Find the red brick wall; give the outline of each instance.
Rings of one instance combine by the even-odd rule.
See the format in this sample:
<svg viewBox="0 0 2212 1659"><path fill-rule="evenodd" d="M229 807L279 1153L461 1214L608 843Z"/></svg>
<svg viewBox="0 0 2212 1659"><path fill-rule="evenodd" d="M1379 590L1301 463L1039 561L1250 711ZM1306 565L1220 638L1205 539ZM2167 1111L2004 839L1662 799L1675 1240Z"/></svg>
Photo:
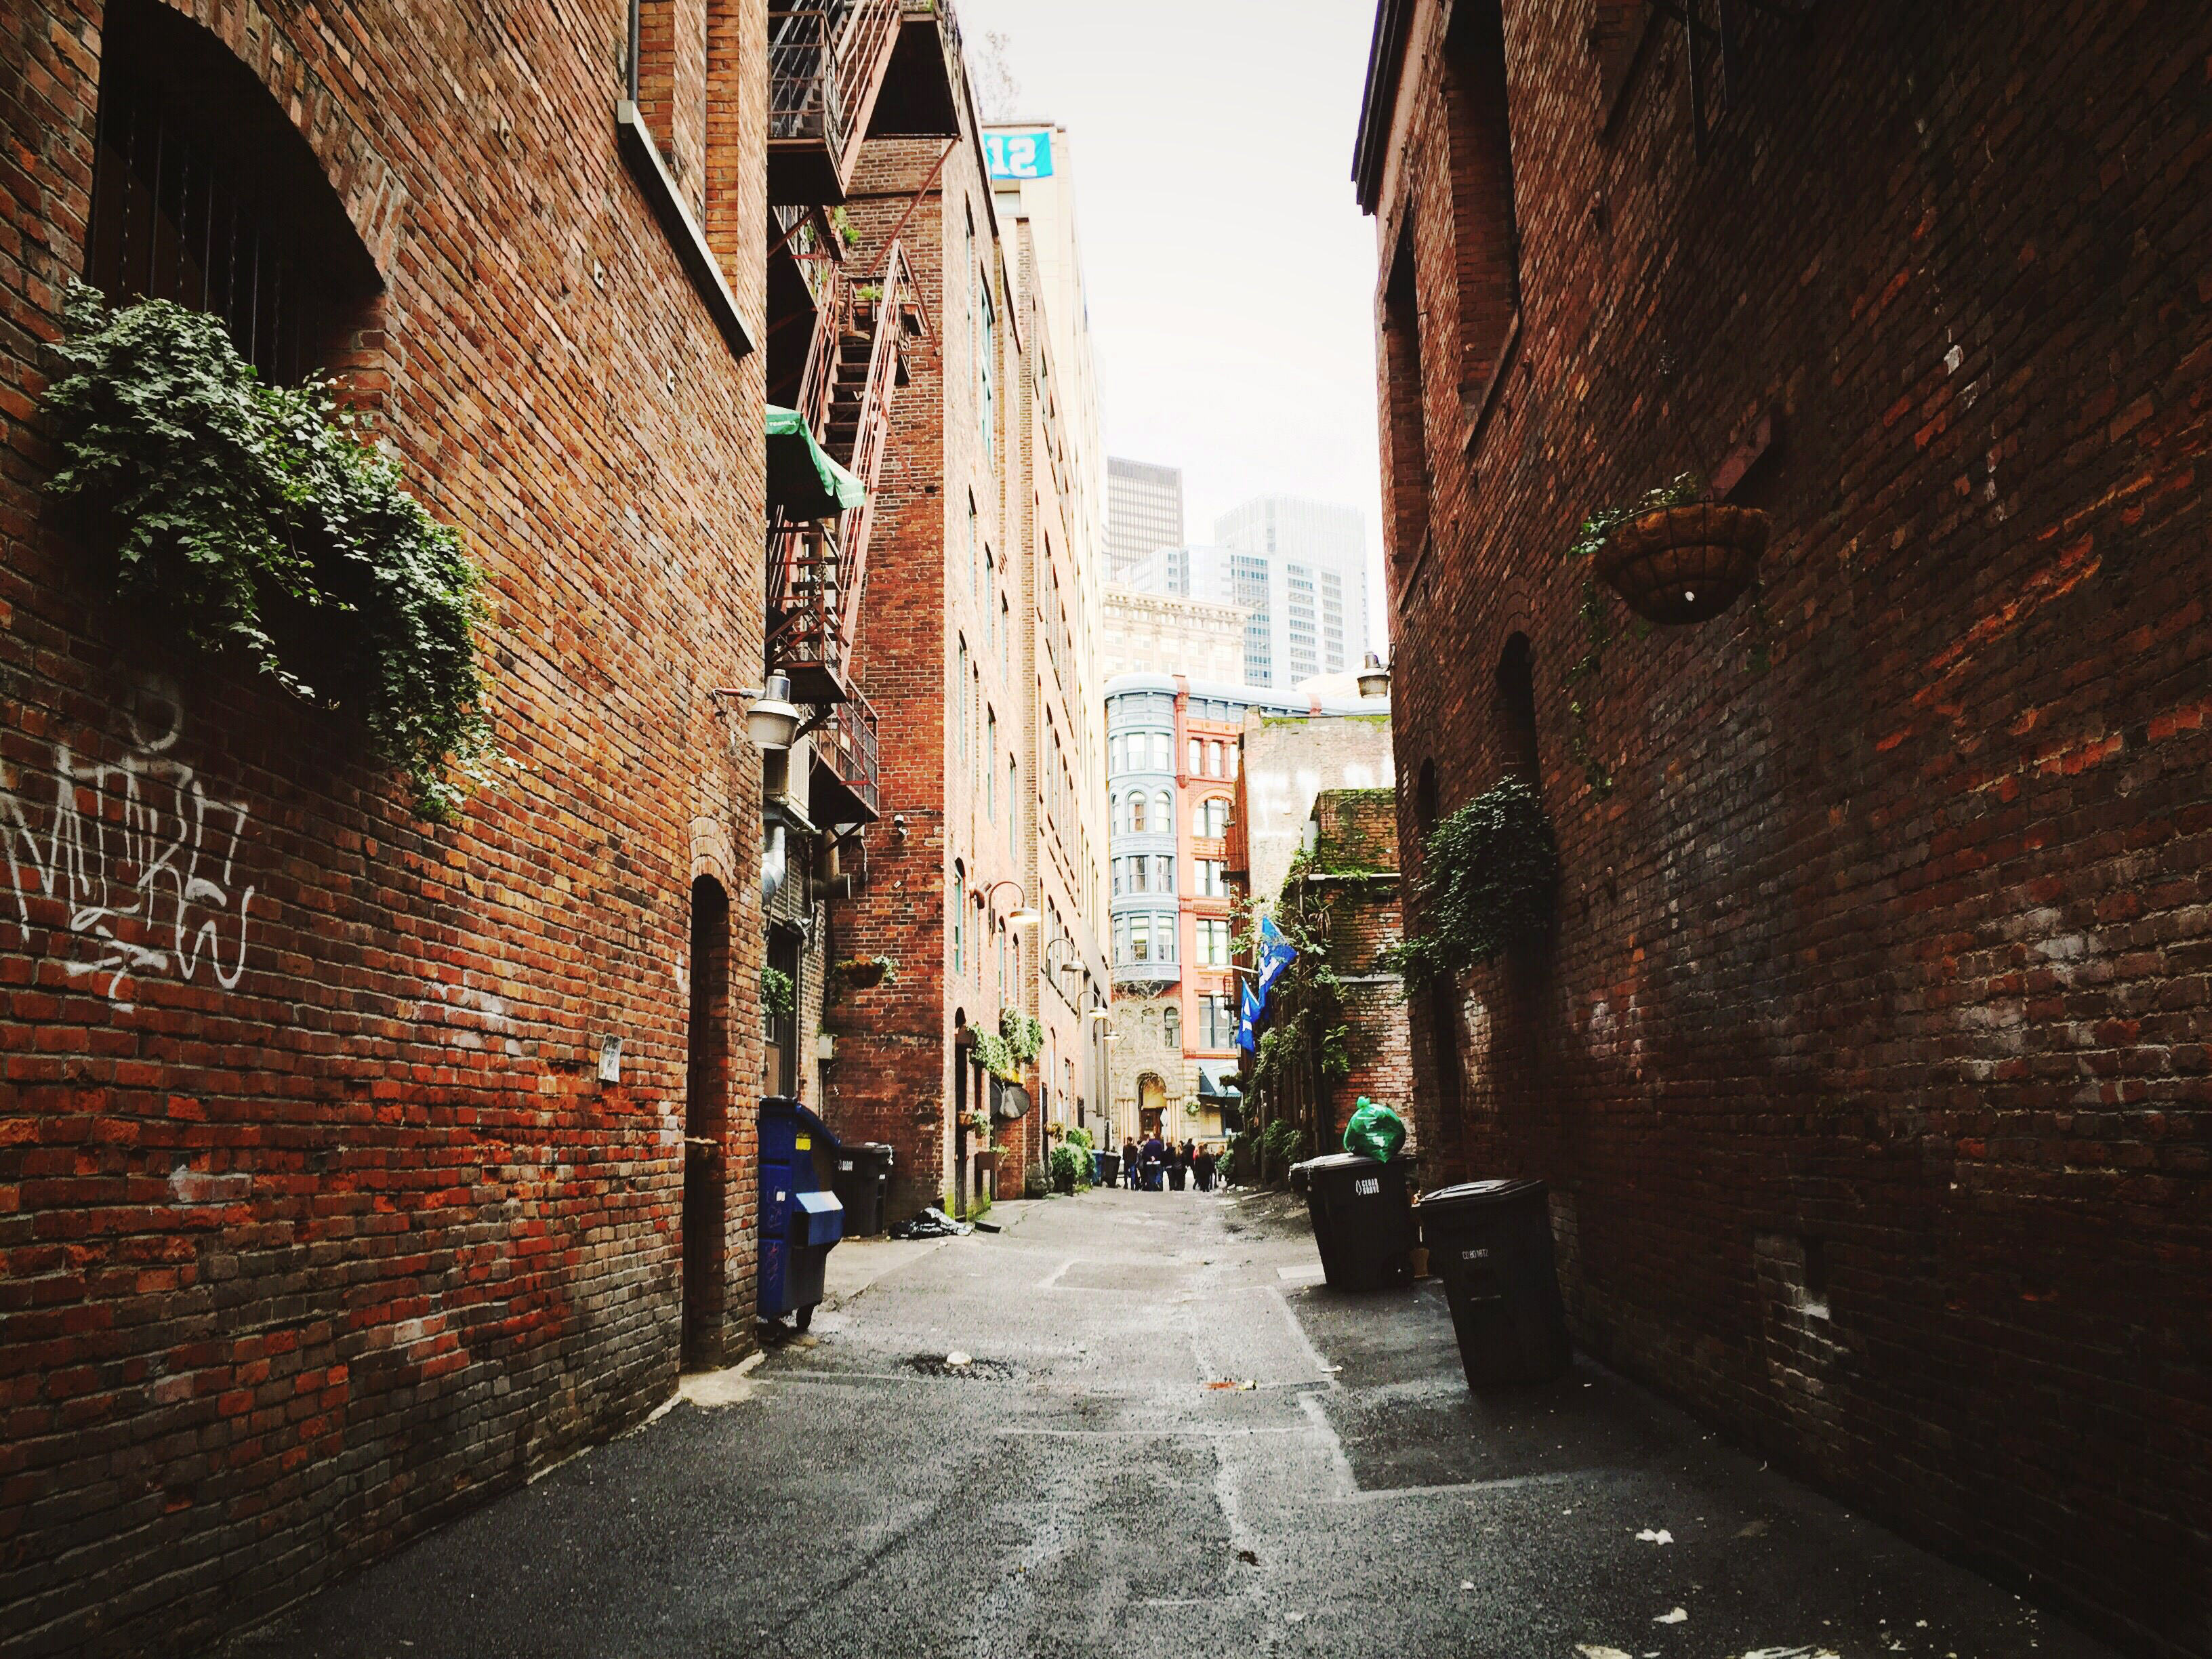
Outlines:
<svg viewBox="0 0 2212 1659"><path fill-rule="evenodd" d="M1632 62L1583 0L1509 0L1504 13L1522 252L1522 348L1483 429L1429 378L1434 555L1392 570L1395 694L1401 775L1435 763L1446 811L1513 764L1491 679L1515 632L1533 641L1542 783L1565 867L1553 948L1468 980L1456 1024L1473 1078L1465 1121L1434 1121L1439 1067L1417 1034L1424 1131L1469 1172L1552 1179L1581 1340L1916 1536L2054 1598L2148 1652L2205 1652L2212 1457L2203 1408L2212 1212L2206 1189L2212 814L2205 474L2211 299L2203 265L2212 21L2111 3L2077 8L2063 29L2011 4L1823 6L1802 26L1747 12L1743 68L1703 161L1692 155L1680 31L1667 22ZM1579 575L1558 562L1580 518L1685 468L1753 459L1762 422L1776 438L1735 489L1775 515L1764 598L1699 629L1617 633L1585 697L1589 744L1617 785L1597 794L1572 754L1565 673L1585 651ZM1456 283L1442 112L1429 80L1377 234L1383 268L1413 212L1423 305L1449 313Z"/></svg>
<svg viewBox="0 0 2212 1659"><path fill-rule="evenodd" d="M82 264L103 19L97 1L26 0L0 21L0 112L10 143L0 267L0 1625L23 1651L188 1650L638 1417L669 1395L678 1370L690 884L711 872L732 895L732 1072L758 1071L758 768L709 695L760 672L760 359L733 360L618 156L619 8L577 17L464 3L426 10L374 1L319 15L225 4L219 29L293 114L382 270L381 421L416 489L486 570L496 614L485 635L498 739L523 769L447 830L424 825L346 720L300 707L240 667L180 655L162 626L101 599L40 485L52 465L38 410L65 280ZM708 215L739 303L759 319L764 11L750 0L713 9L737 55L714 80L714 118L747 155ZM750 1342L752 1114L732 1109L726 1149L727 1350ZM143 805L207 813L192 884L172 881L113 832L131 779ZM623 1038L621 1083L596 1081L599 1042ZM52 836L83 827L88 862L58 864ZM164 958L118 962L100 930Z"/></svg>
<svg viewBox="0 0 2212 1659"><path fill-rule="evenodd" d="M1022 391L1017 322L1006 296L1005 260L971 134L939 167L943 140L878 141L864 151L848 210L862 234L862 263L875 258L927 180L929 190L901 230L933 329L914 353L912 380L895 399L855 656L859 681L881 716L884 819L865 832L870 879L858 896L833 908L838 955L891 955L899 963L897 984L848 996L828 1014L842 1043L829 1095L830 1122L847 1138L884 1140L897 1148L891 1206L896 1216L934 1202L954 1187L952 1034L960 1021L995 1032L1001 1000L997 969L1000 927L1033 889L1021 836L1009 850L1006 814L1028 813L1030 685L1018 637L1000 652L991 618L1004 598L997 630L1018 629L1027 603L1019 504ZM971 341L971 272L979 264L992 284L997 386L995 442L986 451ZM967 892L963 971L953 972L945 912L957 862ZM971 572L966 520L972 496L980 540L997 570L994 586ZM952 696L969 701L970 759L960 762ZM1010 1134L1008 1164L1035 1153L1024 1139L1033 1122ZM969 684L958 687L960 642L969 646ZM1018 757L1018 784L1010 801L1005 768Z"/></svg>

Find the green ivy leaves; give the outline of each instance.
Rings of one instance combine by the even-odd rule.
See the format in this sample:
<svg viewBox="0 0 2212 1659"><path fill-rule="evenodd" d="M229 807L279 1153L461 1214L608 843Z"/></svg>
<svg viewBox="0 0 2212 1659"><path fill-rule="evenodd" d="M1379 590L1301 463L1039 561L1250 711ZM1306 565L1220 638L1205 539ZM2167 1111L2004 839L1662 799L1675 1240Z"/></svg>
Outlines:
<svg viewBox="0 0 2212 1659"><path fill-rule="evenodd" d="M1439 823L1425 841L1418 890L1425 930L1383 952L1384 966L1404 975L1411 986L1449 981L1467 968L1493 959L1512 945L1540 940L1549 930L1560 867L1553 828L1533 787L1520 778L1507 778L1476 797Z"/></svg>
<svg viewBox="0 0 2212 1659"><path fill-rule="evenodd" d="M486 782L497 756L484 714L475 631L485 616L480 577L455 535L403 489L398 463L363 442L327 385L270 386L238 354L221 319L158 300L111 312L97 290L73 283L65 307L66 338L55 349L63 368L45 404L64 460L48 489L91 507L111 555L117 595L175 621L189 644L205 652L236 651L302 699L358 713L381 756L410 774L418 813L450 823L471 783Z"/></svg>

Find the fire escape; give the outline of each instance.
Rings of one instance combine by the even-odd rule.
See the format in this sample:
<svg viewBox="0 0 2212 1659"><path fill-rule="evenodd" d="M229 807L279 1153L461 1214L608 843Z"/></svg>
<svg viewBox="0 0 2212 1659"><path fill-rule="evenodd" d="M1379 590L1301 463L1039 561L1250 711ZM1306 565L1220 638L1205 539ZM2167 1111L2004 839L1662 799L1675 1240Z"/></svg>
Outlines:
<svg viewBox="0 0 2212 1659"><path fill-rule="evenodd" d="M868 492L860 504L829 517L794 519L776 512L769 528L767 647L770 671L788 676L796 701L816 705L814 817L824 827L873 821L878 811L877 724L874 712L852 682L851 653L858 631L873 514L895 389L907 380L906 342L924 333L927 323L904 249L893 242L873 283L855 284L837 261L828 261L795 408L829 456L854 475Z"/></svg>
<svg viewBox="0 0 2212 1659"><path fill-rule="evenodd" d="M823 512L818 496L802 514L772 496L767 547L767 668L790 679L793 701L813 707L804 730L814 740L805 816L833 838L879 815L877 715L854 684L853 665L878 489L896 388L906 383L908 343L927 333L927 313L896 228L864 278L850 268L860 233L830 205L843 202L866 139L957 136L951 17L930 0L771 0L768 374L769 401L795 411L822 451L866 491L857 503Z"/></svg>

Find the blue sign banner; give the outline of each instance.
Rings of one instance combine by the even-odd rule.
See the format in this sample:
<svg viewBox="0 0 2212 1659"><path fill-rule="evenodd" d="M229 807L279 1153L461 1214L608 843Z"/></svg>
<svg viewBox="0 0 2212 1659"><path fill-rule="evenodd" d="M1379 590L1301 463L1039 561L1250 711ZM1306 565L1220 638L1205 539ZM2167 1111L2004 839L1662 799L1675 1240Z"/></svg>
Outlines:
<svg viewBox="0 0 2212 1659"><path fill-rule="evenodd" d="M1249 1054L1256 1050L1255 1023L1263 1011L1263 1005L1249 986L1242 988L1240 1022L1236 1038L1236 1046Z"/></svg>
<svg viewBox="0 0 2212 1659"><path fill-rule="evenodd" d="M1277 981L1299 953L1284 937L1270 918L1262 917L1258 937L1259 990L1263 1004Z"/></svg>
<svg viewBox="0 0 2212 1659"><path fill-rule="evenodd" d="M983 135L988 175L994 179L1023 180L1051 178L1054 171L1050 131L1028 133L989 132Z"/></svg>

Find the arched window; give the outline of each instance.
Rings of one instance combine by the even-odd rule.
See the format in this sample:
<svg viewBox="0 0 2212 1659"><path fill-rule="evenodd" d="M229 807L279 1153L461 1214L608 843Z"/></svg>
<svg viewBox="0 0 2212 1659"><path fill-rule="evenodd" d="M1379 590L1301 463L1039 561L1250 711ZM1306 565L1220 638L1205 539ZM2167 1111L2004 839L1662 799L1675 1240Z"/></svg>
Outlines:
<svg viewBox="0 0 2212 1659"><path fill-rule="evenodd" d="M1164 789L1155 793L1153 801L1156 829L1164 831L1172 831L1174 825L1170 794Z"/></svg>
<svg viewBox="0 0 2212 1659"><path fill-rule="evenodd" d="M1507 640L1496 672L1496 706L1502 761L1510 770L1535 788L1541 781L1535 714L1531 645L1527 635L1516 632Z"/></svg>
<svg viewBox="0 0 2212 1659"><path fill-rule="evenodd" d="M1180 1048L1182 1042L1182 1023L1179 1006L1171 1003L1163 1012L1163 1038L1168 1047Z"/></svg>
<svg viewBox="0 0 2212 1659"><path fill-rule="evenodd" d="M159 297L222 317L240 354L271 381L295 382L342 365L382 281L307 141L257 76L210 32L158 0L112 0L102 27L98 138L86 272L113 305Z"/></svg>
<svg viewBox="0 0 2212 1659"><path fill-rule="evenodd" d="M1138 790L1131 793L1128 798L1128 813L1127 830L1134 834L1146 831L1147 825L1147 799L1144 792Z"/></svg>
<svg viewBox="0 0 2212 1659"><path fill-rule="evenodd" d="M948 909L951 939L951 969L957 975L964 972L963 956L966 901L966 889L963 866L957 860L953 868L951 900Z"/></svg>

